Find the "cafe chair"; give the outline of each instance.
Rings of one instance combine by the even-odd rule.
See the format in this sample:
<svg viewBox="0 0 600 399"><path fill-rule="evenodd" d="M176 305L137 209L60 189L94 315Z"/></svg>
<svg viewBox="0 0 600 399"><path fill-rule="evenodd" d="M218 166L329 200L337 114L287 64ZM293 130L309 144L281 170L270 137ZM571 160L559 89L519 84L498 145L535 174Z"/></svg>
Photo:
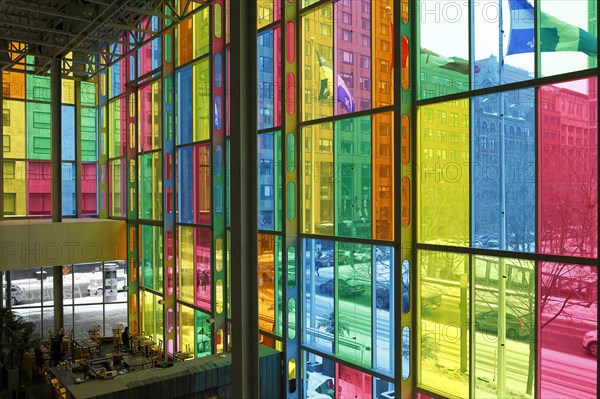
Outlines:
<svg viewBox="0 0 600 399"><path fill-rule="evenodd" d="M62 342L62 350L63 352L67 352L67 358L71 358L71 345L73 338L73 331L71 330L63 337Z"/></svg>
<svg viewBox="0 0 600 399"><path fill-rule="evenodd" d="M163 343L162 339L159 339L158 344L157 346L154 346L150 348L150 352L153 358L154 357L162 357L162 351Z"/></svg>

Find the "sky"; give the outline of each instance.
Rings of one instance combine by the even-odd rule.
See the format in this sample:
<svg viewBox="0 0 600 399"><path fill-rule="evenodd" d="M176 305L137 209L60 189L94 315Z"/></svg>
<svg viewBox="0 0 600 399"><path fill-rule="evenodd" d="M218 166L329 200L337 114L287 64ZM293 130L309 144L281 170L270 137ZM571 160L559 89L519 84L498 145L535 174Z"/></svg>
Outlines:
<svg viewBox="0 0 600 399"><path fill-rule="evenodd" d="M460 0L420 0L421 46L445 56L457 56L468 60L468 5L472 1ZM508 0L502 0L502 7L497 0L475 0L473 8L476 34L474 38L475 50L475 59L482 59L494 55L498 56L498 37L499 15L500 7L503 11L504 44L504 53L508 45L510 25ZM587 30L588 18L588 0L539 0L542 11L570 24L575 25ZM582 53L574 52L543 52L542 57L542 74L546 76L576 70L587 68L588 56ZM533 72L534 66L533 53L505 56L505 64L519 67ZM532 5L534 0L528 0Z"/></svg>

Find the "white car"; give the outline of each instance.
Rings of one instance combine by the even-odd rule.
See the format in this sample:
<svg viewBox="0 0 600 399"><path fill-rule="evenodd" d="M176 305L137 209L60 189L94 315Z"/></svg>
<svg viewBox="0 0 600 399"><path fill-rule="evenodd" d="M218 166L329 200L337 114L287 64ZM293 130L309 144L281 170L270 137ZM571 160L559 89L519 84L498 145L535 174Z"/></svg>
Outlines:
<svg viewBox="0 0 600 399"><path fill-rule="evenodd" d="M588 331L584 336L582 342L583 347L589 351L592 355L597 356L597 330L591 330L593 331Z"/></svg>
<svg viewBox="0 0 600 399"><path fill-rule="evenodd" d="M12 284L11 285L11 305L16 305L22 303L26 299L25 297L24 290L20 287L16 285ZM4 292L6 292L6 283L4 283L3 288Z"/></svg>
<svg viewBox="0 0 600 399"><path fill-rule="evenodd" d="M90 296L103 295L103 280L91 280L87 288L88 293ZM127 284L126 277L117 277L117 291L124 291Z"/></svg>

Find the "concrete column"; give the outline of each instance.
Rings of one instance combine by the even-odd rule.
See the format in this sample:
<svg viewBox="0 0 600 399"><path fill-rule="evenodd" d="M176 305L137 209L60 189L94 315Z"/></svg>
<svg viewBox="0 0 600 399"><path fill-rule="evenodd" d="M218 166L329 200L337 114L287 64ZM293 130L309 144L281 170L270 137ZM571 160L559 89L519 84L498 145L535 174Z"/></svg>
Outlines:
<svg viewBox="0 0 600 399"><path fill-rule="evenodd" d="M62 124L61 121L61 101L62 95L61 91L62 87L61 82L61 59L57 58L52 60L51 73L51 151L52 173L52 218L53 222L62 222L62 198L61 157L62 148L61 137ZM64 326L63 300L63 289L62 266L54 266L53 271L54 325L56 331Z"/></svg>
<svg viewBox="0 0 600 399"><path fill-rule="evenodd" d="M259 398L258 316L257 241L257 105L256 101L257 61L256 0L232 1L230 14L231 28L231 100L230 108L231 116L231 218L232 222L231 251L231 261L232 371L232 398Z"/></svg>

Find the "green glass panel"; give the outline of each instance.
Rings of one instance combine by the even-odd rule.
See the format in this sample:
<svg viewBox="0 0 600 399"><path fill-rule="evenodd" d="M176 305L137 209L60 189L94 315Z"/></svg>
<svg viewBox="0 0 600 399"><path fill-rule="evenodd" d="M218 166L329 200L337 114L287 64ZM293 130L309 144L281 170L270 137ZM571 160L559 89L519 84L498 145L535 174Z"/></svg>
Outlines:
<svg viewBox="0 0 600 399"><path fill-rule="evenodd" d="M96 106L96 86L95 82L81 82L81 105L86 106L92 106L92 107Z"/></svg>
<svg viewBox="0 0 600 399"><path fill-rule="evenodd" d="M142 225L140 230L141 234L140 247L141 281L142 286L159 292L163 292L163 276L162 261L163 251L162 228L158 226L154 226Z"/></svg>
<svg viewBox="0 0 600 399"><path fill-rule="evenodd" d="M138 168L139 172L138 191L139 194L138 199L139 219L143 219L162 220L162 152L153 152L140 155Z"/></svg>
<svg viewBox="0 0 600 399"><path fill-rule="evenodd" d="M296 218L295 205L295 183L293 182L288 182L287 185L287 217L288 221L292 221Z"/></svg>
<svg viewBox="0 0 600 399"><path fill-rule="evenodd" d="M419 370L419 386L444 396L465 398L469 395L469 255L456 253L431 251L420 251L418 255L419 266L417 284L417 323L421 328L417 329L418 350L416 354Z"/></svg>
<svg viewBox="0 0 600 399"><path fill-rule="evenodd" d="M81 126L81 160L84 162L94 162L97 158L97 147L96 108L86 108L82 107L80 110Z"/></svg>
<svg viewBox="0 0 600 399"><path fill-rule="evenodd" d="M26 77L26 91L28 100L32 100L50 102L51 98L50 87L50 77L45 77L37 76L28 74Z"/></svg>
<svg viewBox="0 0 600 399"><path fill-rule="evenodd" d="M460 100L419 107L418 112L418 128L419 136L417 152L418 176L418 211L420 222L418 226L418 238L420 242L465 246L469 245L469 195L470 191L469 146L469 124L453 125L449 113L457 114L460 120L468 120L469 110L469 100ZM450 139L450 131L454 139Z"/></svg>
<svg viewBox="0 0 600 399"><path fill-rule="evenodd" d="M51 113L50 104L28 102L26 106L27 112L27 159L50 160L51 156Z"/></svg>
<svg viewBox="0 0 600 399"><path fill-rule="evenodd" d="M336 153L335 160L335 168L337 172L335 197L336 201L336 215L335 219L337 236L371 238L371 186L372 182L371 175L371 121L369 116L347 119L336 122L334 128L334 137Z"/></svg>
<svg viewBox="0 0 600 399"><path fill-rule="evenodd" d="M194 303L194 239L193 228L188 226L178 226L177 239L179 265L178 282L179 285L178 298L183 301L190 303Z"/></svg>
<svg viewBox="0 0 600 399"><path fill-rule="evenodd" d="M533 397L536 368L535 356L536 350L534 320L536 299L535 288L534 262L524 260L474 256L475 290L474 295L475 307L473 319L474 334L473 341L474 364L475 398L504 397L524 398ZM497 376L498 371L493 368L495 363L499 369L505 369L505 383ZM522 364L519 368L510 367L511 364ZM503 314L505 318L505 325L500 323ZM508 278L498 278L504 275Z"/></svg>
<svg viewBox="0 0 600 399"><path fill-rule="evenodd" d="M165 63L171 63L172 61L173 50L172 35L168 33L165 36L165 53L164 57L165 59ZM165 18L165 21L171 22Z"/></svg>
<svg viewBox="0 0 600 399"><path fill-rule="evenodd" d="M336 243L335 263L336 273L334 294L335 292L335 355L349 362L366 367L371 367L372 311L372 278L371 245L344 243ZM355 254L361 254L363 258L358 258ZM326 274L324 269L322 274Z"/></svg>
<svg viewBox="0 0 600 399"><path fill-rule="evenodd" d="M210 139L210 87L209 60L206 58L193 65L193 91L194 95L193 100L193 139L195 142Z"/></svg>
<svg viewBox="0 0 600 399"><path fill-rule="evenodd" d="M195 339L195 348L194 352L196 358L200 357L209 356L212 350L211 341L211 324L209 323L210 315L206 313L197 310L193 313L195 313L195 321L194 325Z"/></svg>
<svg viewBox="0 0 600 399"><path fill-rule="evenodd" d="M301 197L303 216L303 232L316 234L333 235L334 209L334 183L335 179L333 157L333 123L323 123L316 126L310 126L302 128L302 137L304 156L304 172L302 176L302 187L303 193Z"/></svg>
<svg viewBox="0 0 600 399"><path fill-rule="evenodd" d="M287 172L292 174L295 170L295 135L292 133L288 133L287 136Z"/></svg>
<svg viewBox="0 0 600 399"><path fill-rule="evenodd" d="M296 285L296 271L297 267L296 260L296 250L294 246L289 246L287 249L287 266L288 284L287 282L289 288L294 288Z"/></svg>
<svg viewBox="0 0 600 399"><path fill-rule="evenodd" d="M111 158L123 155L124 145L122 142L122 135L124 138L125 132L120 131L125 124L121 120L121 113L123 112L120 99L118 98L109 103L108 109L109 119L108 127L109 145L109 157Z"/></svg>

